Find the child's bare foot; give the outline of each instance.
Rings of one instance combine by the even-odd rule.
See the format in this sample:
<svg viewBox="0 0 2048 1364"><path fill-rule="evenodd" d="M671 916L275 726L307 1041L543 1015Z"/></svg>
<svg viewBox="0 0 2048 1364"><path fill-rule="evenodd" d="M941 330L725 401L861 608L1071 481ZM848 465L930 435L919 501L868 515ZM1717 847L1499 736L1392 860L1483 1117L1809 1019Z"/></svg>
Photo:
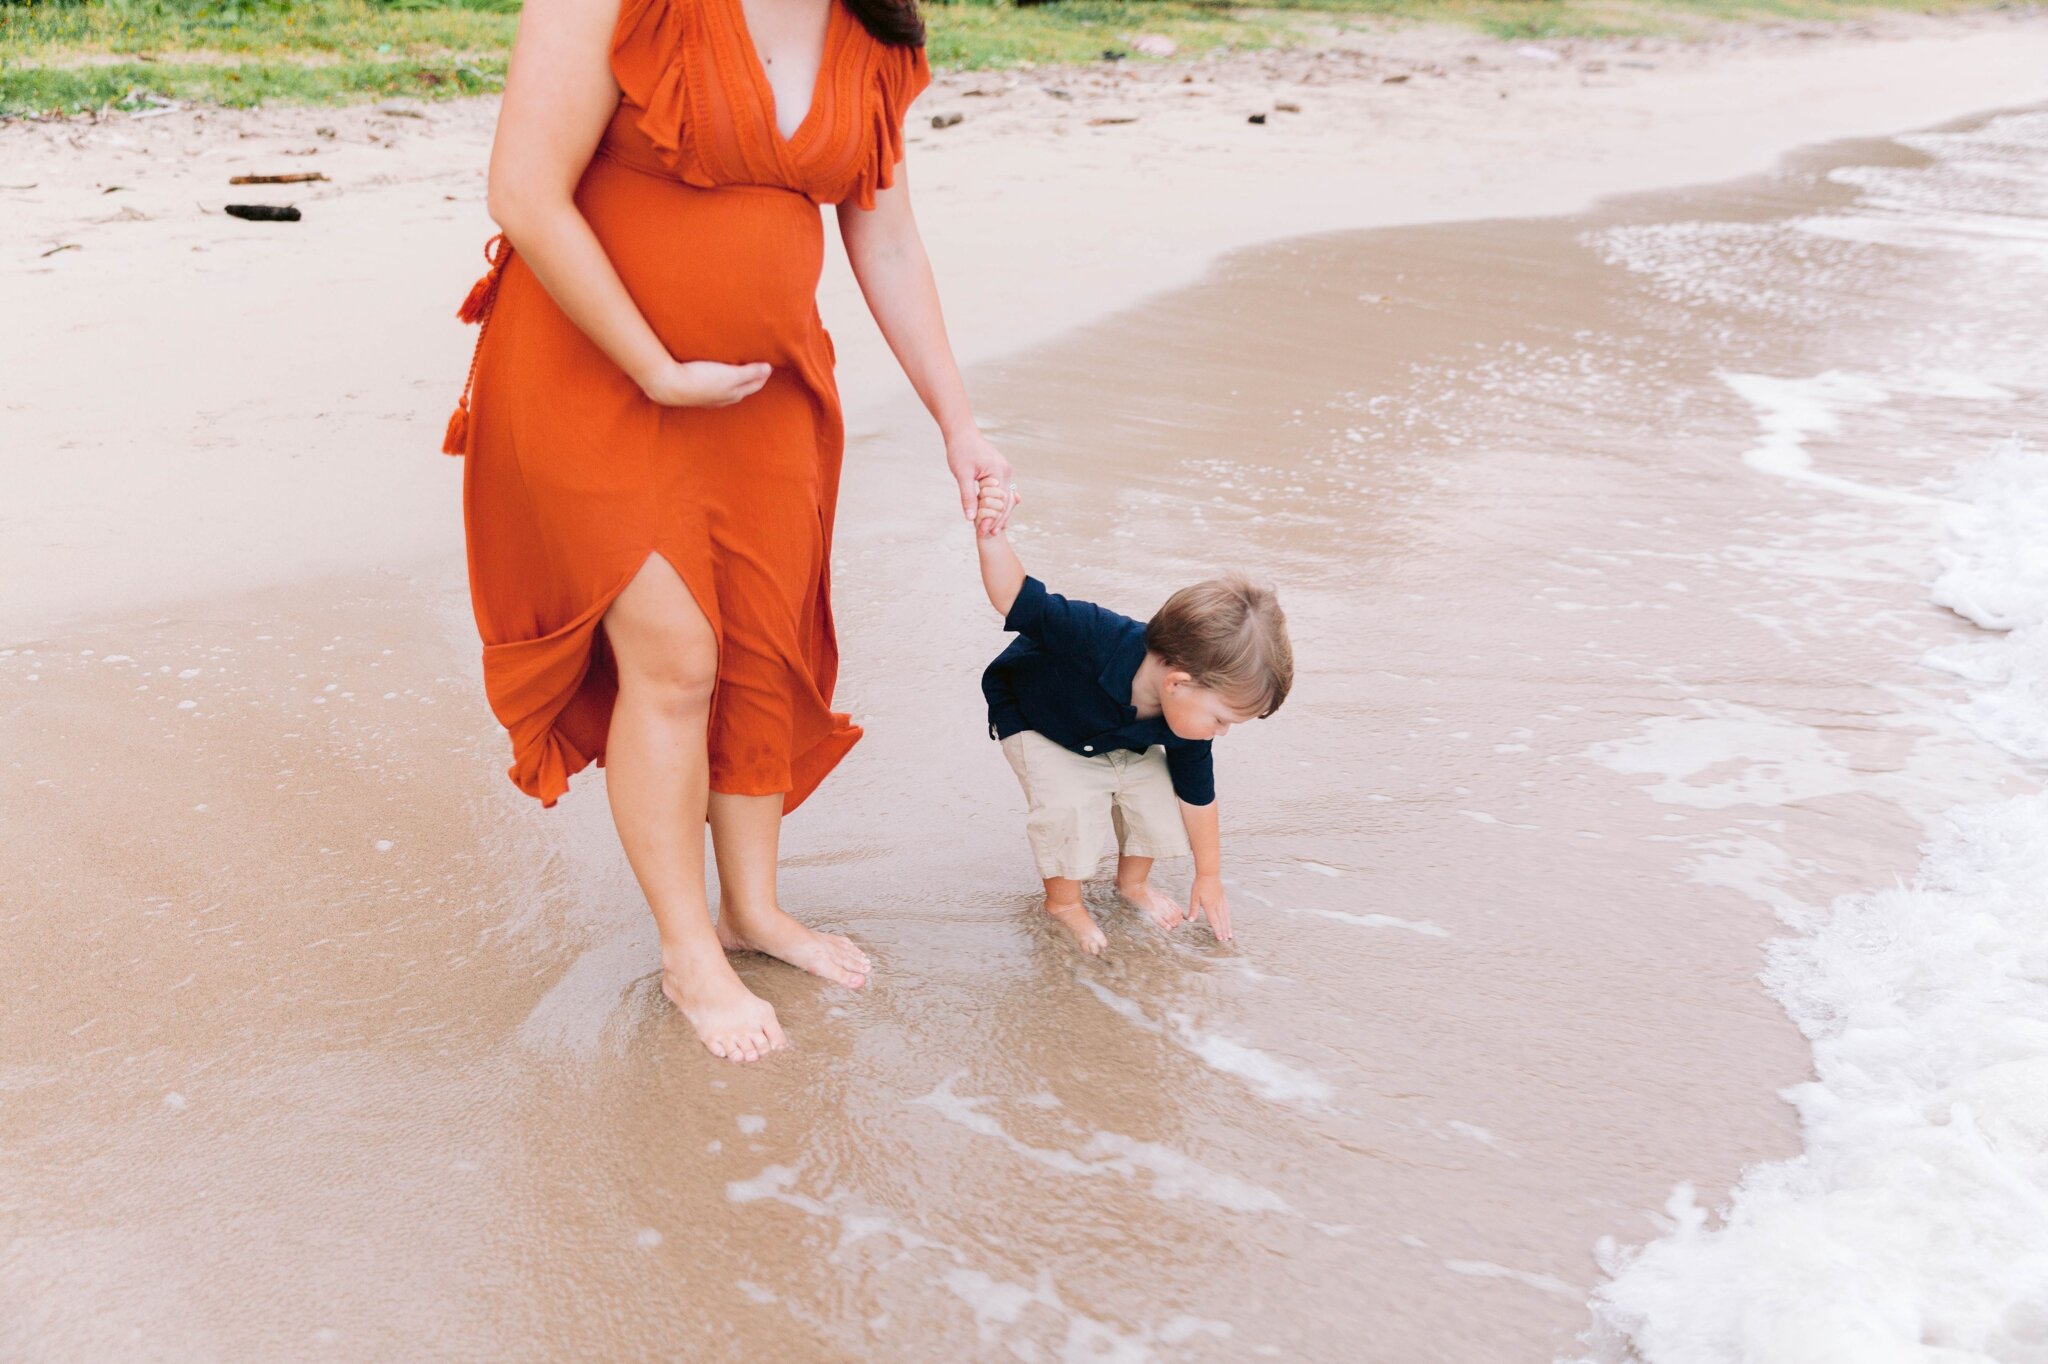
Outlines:
<svg viewBox="0 0 2048 1364"><path fill-rule="evenodd" d="M1083 951L1092 956L1100 956L1106 944L1106 937L1093 920L1084 903L1078 900L1070 902L1056 902L1049 898L1045 904L1045 909L1074 939Z"/></svg>
<svg viewBox="0 0 2048 1364"><path fill-rule="evenodd" d="M749 911L744 915L722 905L716 925L718 939L727 952L750 951L768 955L810 973L854 989L863 986L872 966L866 954L847 937L811 930L778 907Z"/></svg>
<svg viewBox="0 0 2048 1364"><path fill-rule="evenodd" d="M1121 897L1144 913L1163 930L1170 932L1185 922L1185 914L1181 906L1152 886L1149 879L1129 882L1119 879L1117 889Z"/></svg>
<svg viewBox="0 0 2048 1364"><path fill-rule="evenodd" d="M768 1053L788 1046L772 1005L749 991L721 956L715 962L663 964L662 990L690 1024L712 1055L737 1062L753 1062Z"/></svg>

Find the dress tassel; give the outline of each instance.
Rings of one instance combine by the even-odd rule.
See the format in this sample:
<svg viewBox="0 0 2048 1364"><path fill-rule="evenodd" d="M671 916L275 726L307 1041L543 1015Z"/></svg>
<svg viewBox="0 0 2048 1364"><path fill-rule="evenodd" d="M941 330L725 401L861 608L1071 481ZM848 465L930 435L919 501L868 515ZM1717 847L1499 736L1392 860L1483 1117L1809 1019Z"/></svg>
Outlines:
<svg viewBox="0 0 2048 1364"><path fill-rule="evenodd" d="M469 413L468 398L466 392L452 413L447 426L442 449L443 454L461 456L467 454L469 433Z"/></svg>
<svg viewBox="0 0 2048 1364"><path fill-rule="evenodd" d="M458 319L465 324L473 324L481 322L494 295L498 276L495 269L478 279L472 287L458 311Z"/></svg>
<svg viewBox="0 0 2048 1364"><path fill-rule="evenodd" d="M466 324L479 324L480 328L467 377L457 404L449 419L441 449L446 454L460 456L468 453L470 428L470 399L487 324L503 274L512 254L510 243L501 233L489 239L484 254L490 268L474 284L458 310L458 319Z"/></svg>

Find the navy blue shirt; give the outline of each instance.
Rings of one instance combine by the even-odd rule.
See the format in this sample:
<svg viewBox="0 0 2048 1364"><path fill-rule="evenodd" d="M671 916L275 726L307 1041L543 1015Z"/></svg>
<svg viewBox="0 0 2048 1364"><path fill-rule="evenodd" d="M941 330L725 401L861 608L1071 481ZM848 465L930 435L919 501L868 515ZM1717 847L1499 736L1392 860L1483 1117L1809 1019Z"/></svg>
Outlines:
<svg viewBox="0 0 2048 1364"><path fill-rule="evenodd" d="M1019 636L985 670L982 681L992 736L999 740L1029 729L1085 757L1123 750L1141 752L1163 744L1174 792L1187 805L1206 806L1215 800L1211 741L1183 739L1172 732L1162 717L1139 718L1131 703L1133 678L1146 657L1145 624L1097 605L1049 593L1039 579L1027 577L1003 624Z"/></svg>

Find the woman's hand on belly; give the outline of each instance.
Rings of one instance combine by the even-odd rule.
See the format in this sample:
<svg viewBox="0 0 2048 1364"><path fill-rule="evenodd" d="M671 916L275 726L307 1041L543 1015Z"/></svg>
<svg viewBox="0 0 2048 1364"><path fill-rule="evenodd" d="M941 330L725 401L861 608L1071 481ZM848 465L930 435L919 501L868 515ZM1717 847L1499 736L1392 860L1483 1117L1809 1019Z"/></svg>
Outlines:
<svg viewBox="0 0 2048 1364"><path fill-rule="evenodd" d="M721 407L733 405L761 389L772 373L771 365L760 362L736 365L712 361L676 361L672 359L651 374L640 378L640 386L650 400L665 407Z"/></svg>

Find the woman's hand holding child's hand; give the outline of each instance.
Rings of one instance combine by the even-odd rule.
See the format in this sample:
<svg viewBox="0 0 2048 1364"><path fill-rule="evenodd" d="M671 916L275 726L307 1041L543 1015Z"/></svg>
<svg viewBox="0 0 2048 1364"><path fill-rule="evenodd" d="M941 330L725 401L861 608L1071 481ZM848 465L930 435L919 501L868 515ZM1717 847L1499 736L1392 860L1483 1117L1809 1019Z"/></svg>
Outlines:
<svg viewBox="0 0 2048 1364"><path fill-rule="evenodd" d="M1013 475L1008 460L977 430L971 429L947 439L947 464L959 487L964 512L976 525L978 539L991 536L1003 529L1007 523L1009 507L1005 508L991 528L983 517L980 502L991 482L1002 488L1010 488ZM1012 492L1010 507L1018 500Z"/></svg>
<svg viewBox="0 0 2048 1364"><path fill-rule="evenodd" d="M978 536L992 536L1004 526L1013 507L1022 500L1022 495L1005 486L999 476L987 475L977 481L978 495L973 518Z"/></svg>

